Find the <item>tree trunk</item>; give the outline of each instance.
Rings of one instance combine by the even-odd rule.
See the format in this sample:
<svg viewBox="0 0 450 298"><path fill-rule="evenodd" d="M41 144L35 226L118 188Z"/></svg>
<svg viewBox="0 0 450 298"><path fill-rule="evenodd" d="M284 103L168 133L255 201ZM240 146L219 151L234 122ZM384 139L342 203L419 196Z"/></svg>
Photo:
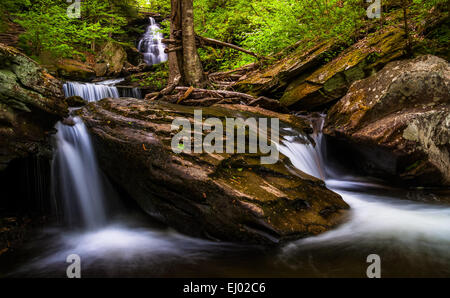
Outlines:
<svg viewBox="0 0 450 298"><path fill-rule="evenodd" d="M194 25L193 0L171 0L171 18L170 39L175 45L168 49L169 77L167 91L175 87L173 85L179 84L202 88L208 84L207 78L204 74L200 59L197 51L196 40Z"/></svg>
<svg viewBox="0 0 450 298"><path fill-rule="evenodd" d="M169 76L168 85L172 85L177 77L181 77L181 71L183 68L183 62L182 51L175 51L173 52L169 52L168 56L169 70ZM170 35L170 39L175 40L177 35L176 34L177 32L181 32L181 0L171 0L171 18ZM184 83L182 78L180 84Z"/></svg>
<svg viewBox="0 0 450 298"><path fill-rule="evenodd" d="M183 78L186 83L191 86L200 87L205 87L207 82L206 80L201 63L197 50L194 25L193 0L181 0L182 20L182 34L183 56Z"/></svg>
<svg viewBox="0 0 450 298"><path fill-rule="evenodd" d="M408 0L402 0L403 16L404 22L404 26L406 42L406 53L410 58L412 55L412 42L409 30L408 23L408 15L407 11L408 5Z"/></svg>

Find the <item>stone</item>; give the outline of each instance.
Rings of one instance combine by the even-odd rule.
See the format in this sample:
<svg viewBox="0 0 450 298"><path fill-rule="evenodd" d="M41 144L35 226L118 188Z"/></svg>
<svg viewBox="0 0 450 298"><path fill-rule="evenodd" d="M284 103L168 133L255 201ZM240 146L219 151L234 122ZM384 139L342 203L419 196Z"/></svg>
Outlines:
<svg viewBox="0 0 450 298"><path fill-rule="evenodd" d="M17 50L0 43L0 170L4 170L12 159L26 157L31 154L37 154L48 151L50 135L56 122L68 113L67 106L64 101L61 82L49 74L34 61Z"/></svg>
<svg viewBox="0 0 450 298"><path fill-rule="evenodd" d="M363 171L369 174L395 180L402 183L437 186L450 185L450 70L449 63L442 59L431 55L425 55L414 59L392 62L375 75L354 83L345 97L341 100L329 111L323 132L329 137L352 149L355 159Z"/></svg>
<svg viewBox="0 0 450 298"><path fill-rule="evenodd" d="M128 98L120 100L106 99L96 103L90 103L78 112L91 132L101 168L111 179L137 201L143 210L180 231L193 236L230 241L276 245L290 240L322 233L337 225L348 207L341 197L326 188L324 182L295 169L287 158L281 155L279 161L272 165L260 164L260 154L192 153L174 153L171 148L171 140L174 134L171 129L172 121L177 117L185 117L192 123L195 108L156 101L149 102ZM292 115L283 115L259 108L228 105L219 105L201 109L204 117L216 117L224 121L226 117L273 117L280 116L281 121L302 133L311 128L304 121Z"/></svg>

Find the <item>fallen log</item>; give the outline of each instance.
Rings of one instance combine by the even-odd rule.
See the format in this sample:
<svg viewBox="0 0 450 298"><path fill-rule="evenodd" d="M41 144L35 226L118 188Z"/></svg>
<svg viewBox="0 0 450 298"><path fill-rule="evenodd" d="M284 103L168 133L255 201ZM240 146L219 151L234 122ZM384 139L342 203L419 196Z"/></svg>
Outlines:
<svg viewBox="0 0 450 298"><path fill-rule="evenodd" d="M239 97L244 99L247 101L251 101L256 99L256 98L250 95L243 93L233 91L219 90L212 90L195 88L192 93L198 93L215 94L219 96L220 97ZM190 88L188 87L176 87L175 90L180 91L186 91Z"/></svg>

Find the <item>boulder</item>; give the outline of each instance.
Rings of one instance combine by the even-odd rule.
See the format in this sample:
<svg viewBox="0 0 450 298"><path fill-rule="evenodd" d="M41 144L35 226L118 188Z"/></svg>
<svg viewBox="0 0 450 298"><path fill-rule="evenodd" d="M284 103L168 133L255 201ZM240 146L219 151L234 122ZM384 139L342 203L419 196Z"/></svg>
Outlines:
<svg viewBox="0 0 450 298"><path fill-rule="evenodd" d="M94 68L104 71L106 66L105 75L110 77L119 75L122 71L124 64L127 60L127 54L123 47L120 44L110 41L103 46L97 59L97 64L100 64L100 66Z"/></svg>
<svg viewBox="0 0 450 298"><path fill-rule="evenodd" d="M96 74L97 77L102 77L106 76L108 70L108 66L107 63L96 63L94 66L94 70Z"/></svg>
<svg viewBox="0 0 450 298"><path fill-rule="evenodd" d="M138 66L141 64L145 64L144 57L142 53L134 46L126 46L125 49L127 56L127 60L130 64L134 66Z"/></svg>
<svg viewBox="0 0 450 298"><path fill-rule="evenodd" d="M69 80L84 81L88 81L96 76L95 70L90 66L82 62L72 59L61 59L55 64L57 71L58 76Z"/></svg>
<svg viewBox="0 0 450 298"><path fill-rule="evenodd" d="M111 179L137 201L143 210L182 232L195 236L221 240L274 245L285 241L317 234L327 231L339 223L345 210L348 206L341 197L326 188L324 182L301 172L293 167L285 156L280 155L280 160L272 165L260 164L261 154L191 153L174 153L170 145L174 134L171 130L172 121L177 117L184 117L193 123L194 107L176 105L157 101L149 102L128 98L120 100L106 99L96 103L90 103L78 112L90 130L98 155L100 166ZM204 117L216 117L223 121L228 117L280 117L283 124L295 128L300 134L311 129L301 119L291 115L283 115L259 108L228 105L219 105L201 109Z"/></svg>
<svg viewBox="0 0 450 298"><path fill-rule="evenodd" d="M0 44L0 170L5 169L9 162L14 159L45 151L48 144L48 138L56 121L67 114L67 106L64 101L61 83L31 59L13 48Z"/></svg>
<svg viewBox="0 0 450 298"><path fill-rule="evenodd" d="M345 95L348 89L352 83L368 76L380 69L390 61L400 58L403 54L404 44L404 30L395 27L391 27L371 34L344 51L331 61L320 67L311 74L300 76L295 80L289 84L280 100L281 105L295 109L304 109L309 110L322 107L331 102Z"/></svg>
<svg viewBox="0 0 450 298"><path fill-rule="evenodd" d="M310 41L302 43L289 55L277 62L265 68L259 69L249 73L240 78L233 86L234 89L257 96L266 96L279 99L281 105L290 109L301 110L312 110L324 107L345 95L350 85L355 81L367 77L380 69L389 62L403 56L405 44L403 29L392 26L375 32L360 40L351 46L343 50L346 46L341 42L335 39L324 41Z"/></svg>
<svg viewBox="0 0 450 298"><path fill-rule="evenodd" d="M399 61L390 63L374 76L355 82L344 97L330 110L325 123L324 132L331 140L346 148L360 169L367 173L409 184L420 185L450 186L450 70L449 63L438 57L427 55L410 60Z"/></svg>
<svg viewBox="0 0 450 298"><path fill-rule="evenodd" d="M338 53L342 45L335 40L331 40L323 42L311 42L306 41L298 46L291 54L270 66L261 70L259 69L243 76L239 81L235 83L233 87L239 91L246 92L256 95L262 95L275 94L284 90L291 81L301 75L312 71L323 64L329 58Z"/></svg>

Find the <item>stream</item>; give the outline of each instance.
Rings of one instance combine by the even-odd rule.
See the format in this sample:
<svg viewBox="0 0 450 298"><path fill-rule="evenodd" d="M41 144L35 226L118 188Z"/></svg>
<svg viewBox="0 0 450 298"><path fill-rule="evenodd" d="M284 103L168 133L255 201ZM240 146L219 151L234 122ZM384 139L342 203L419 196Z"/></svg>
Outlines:
<svg viewBox="0 0 450 298"><path fill-rule="evenodd" d="M327 160L324 141L320 133L323 117L315 122L316 131L312 136L318 146L304 145L294 130L287 128L279 150L290 159L293 165L304 172L325 180L328 187L341 195L351 208L346 221L335 229L317 236L295 241L276 249L265 249L261 247L230 243L221 243L184 236L150 219L135 206L124 206L111 186L98 168L94 151L88 131L79 117L70 118L72 125L57 124L56 146L52 169L54 194L63 202L67 224L36 231L33 238L11 257L0 259L0 276L13 277L64 277L68 265L65 261L68 255L77 254L81 257L83 277L366 277L366 257L372 253L381 256L382 276L450 276L450 207L440 202L439 196L434 195L426 202L418 202L417 198L424 197L424 190L405 190L386 186L378 181L348 174L345 168L330 166L337 163ZM113 88L108 82L93 84L66 84L65 91L67 96L73 93L80 93L90 101L96 101L106 88Z"/></svg>

